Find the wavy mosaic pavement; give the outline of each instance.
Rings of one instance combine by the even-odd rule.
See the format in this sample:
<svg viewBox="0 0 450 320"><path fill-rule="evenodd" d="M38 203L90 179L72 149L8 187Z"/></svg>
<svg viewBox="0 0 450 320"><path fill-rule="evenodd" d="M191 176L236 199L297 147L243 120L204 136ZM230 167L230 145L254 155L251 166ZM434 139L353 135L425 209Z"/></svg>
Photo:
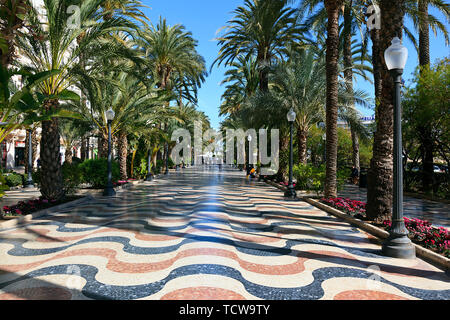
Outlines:
<svg viewBox="0 0 450 320"><path fill-rule="evenodd" d="M205 299L216 300L233 299L332 299L343 300L368 299L450 299L450 278L443 272L419 259L400 260L383 257L376 239L304 202L284 202L279 190L257 181L248 181L242 172L230 169L218 170L213 168L203 167L187 169L170 175L164 179L136 186L109 199L104 198L34 220L23 227L0 230L0 299Z"/></svg>

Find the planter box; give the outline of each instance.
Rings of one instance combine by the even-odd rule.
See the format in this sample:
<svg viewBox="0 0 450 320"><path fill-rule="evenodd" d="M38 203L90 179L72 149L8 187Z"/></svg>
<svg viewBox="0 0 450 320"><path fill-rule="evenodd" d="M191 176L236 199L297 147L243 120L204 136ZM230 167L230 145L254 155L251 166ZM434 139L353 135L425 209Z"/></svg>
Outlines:
<svg viewBox="0 0 450 320"><path fill-rule="evenodd" d="M314 206L354 225L367 232L381 239L385 239L389 236L389 232L380 228L374 226L368 223L344 213L339 210L324 204L316 200L309 198L305 198L305 201ZM426 261L444 271L447 273L450 273L450 259L423 247L417 244L413 243L416 251L416 255Z"/></svg>

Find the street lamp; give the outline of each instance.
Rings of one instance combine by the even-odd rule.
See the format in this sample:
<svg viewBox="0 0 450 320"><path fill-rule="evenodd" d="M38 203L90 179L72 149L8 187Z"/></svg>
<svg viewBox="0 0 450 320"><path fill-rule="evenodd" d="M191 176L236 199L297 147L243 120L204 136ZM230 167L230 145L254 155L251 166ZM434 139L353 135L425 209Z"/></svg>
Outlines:
<svg viewBox="0 0 450 320"><path fill-rule="evenodd" d="M403 215L403 180L402 157L402 139L401 116L401 95L400 91L403 71L407 61L408 53L407 48L402 45L399 38L395 37L392 41L391 46L386 50L384 55L388 70L390 70L395 85L394 102L394 159L393 170L394 178L393 201L392 226L389 231L389 237L383 242L382 251L387 256L398 258L415 258L415 248L408 236L408 231L405 226Z"/></svg>
<svg viewBox="0 0 450 320"><path fill-rule="evenodd" d="M116 193L113 187L112 180L112 168L111 137L111 124L114 119L115 115L114 111L110 108L110 109L105 112L107 113L105 113L108 125L108 169L108 178L107 185L104 191L104 196L114 196Z"/></svg>
<svg viewBox="0 0 450 320"><path fill-rule="evenodd" d="M32 131L31 129L27 129L28 139L28 175L27 180L24 187L27 188L34 188L34 185L32 177L33 163L32 157L33 153L32 146Z"/></svg>
<svg viewBox="0 0 450 320"><path fill-rule="evenodd" d="M289 181L288 185L287 190L284 195L285 197L293 200L296 199L296 193L293 184L293 124L296 118L296 114L292 108L291 108L287 115L287 118L290 124L290 151L289 172Z"/></svg>

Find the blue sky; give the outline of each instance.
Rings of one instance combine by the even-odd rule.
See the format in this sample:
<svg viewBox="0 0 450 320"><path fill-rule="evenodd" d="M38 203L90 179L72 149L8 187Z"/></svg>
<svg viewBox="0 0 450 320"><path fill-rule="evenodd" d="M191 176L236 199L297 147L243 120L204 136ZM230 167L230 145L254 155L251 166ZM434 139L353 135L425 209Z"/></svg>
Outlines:
<svg viewBox="0 0 450 320"><path fill-rule="evenodd" d="M241 0L158 0L142 0L144 4L150 7L150 9L146 8L144 12L153 24L157 24L160 16L165 17L169 25L182 24L193 33L193 37L198 41L198 51L205 58L208 70L217 56L219 49L215 40L216 33L221 27L225 26L227 21L233 17L232 11L245 2ZM209 116L212 126L217 129L221 120L218 115L218 110L220 103L220 98L224 90L224 86L220 86L225 69L222 67L214 67L199 92L199 109L203 111ZM431 32L430 39L431 41L430 45L431 61L433 62L438 58L449 56L449 48L445 46L444 38L439 33L437 38ZM408 40L404 40L409 52L409 57L405 71L404 80L405 78L407 86L412 76L413 72L418 63L417 55L413 46ZM373 97L373 88L371 84L358 79L355 84L356 88L364 90ZM373 110L359 108L363 115L368 116L373 115ZM437 14L441 21L445 21L440 14ZM413 28L408 20L406 23L408 27ZM430 14L436 14L436 10L430 10Z"/></svg>

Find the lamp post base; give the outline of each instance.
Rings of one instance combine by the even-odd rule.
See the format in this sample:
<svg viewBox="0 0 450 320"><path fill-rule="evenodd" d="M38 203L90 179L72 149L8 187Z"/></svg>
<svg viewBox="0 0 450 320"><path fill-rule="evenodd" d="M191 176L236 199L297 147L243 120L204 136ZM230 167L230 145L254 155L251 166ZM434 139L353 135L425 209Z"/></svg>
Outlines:
<svg viewBox="0 0 450 320"><path fill-rule="evenodd" d="M24 188L27 189L33 188L35 187L33 182L32 181L29 181L25 182Z"/></svg>
<svg viewBox="0 0 450 320"><path fill-rule="evenodd" d="M115 196L116 194L116 193L113 187L111 186L107 186L109 187L106 187L104 191L103 196Z"/></svg>
<svg viewBox="0 0 450 320"><path fill-rule="evenodd" d="M382 243L382 253L389 257L405 259L412 259L416 257L415 248L410 239L405 235L400 235L392 234Z"/></svg>
<svg viewBox="0 0 450 320"><path fill-rule="evenodd" d="M153 181L153 174L149 174L146 176L146 180L144 181Z"/></svg>
<svg viewBox="0 0 450 320"><path fill-rule="evenodd" d="M284 198L285 196L286 200L298 200L295 190L293 186L288 186L288 188L286 192L284 194Z"/></svg>

